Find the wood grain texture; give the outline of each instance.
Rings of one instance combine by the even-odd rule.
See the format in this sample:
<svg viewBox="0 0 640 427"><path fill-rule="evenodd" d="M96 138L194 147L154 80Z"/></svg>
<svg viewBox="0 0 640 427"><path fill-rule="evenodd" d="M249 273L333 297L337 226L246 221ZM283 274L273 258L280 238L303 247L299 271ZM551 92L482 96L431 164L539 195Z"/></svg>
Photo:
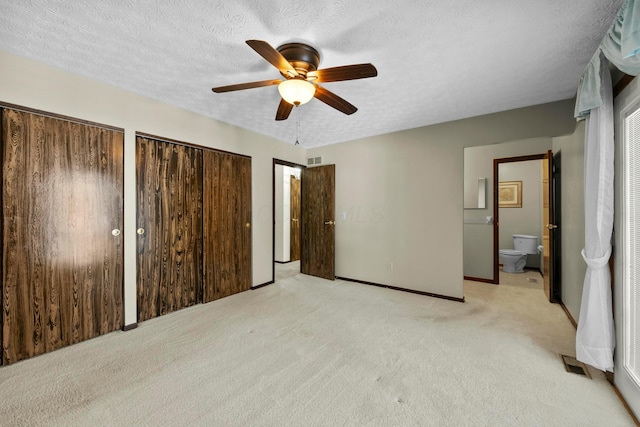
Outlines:
<svg viewBox="0 0 640 427"><path fill-rule="evenodd" d="M204 200L203 204L204 226L204 276L203 299L205 303L250 289L252 280L251 181L251 159L226 153L207 150L204 154Z"/></svg>
<svg viewBox="0 0 640 427"><path fill-rule="evenodd" d="M119 329L123 326L123 257L122 236L112 236L112 229L122 229L123 205L123 133L35 114L5 109L2 113L3 170L2 214L3 218L2 287L2 343L3 364L7 364Z"/></svg>
<svg viewBox="0 0 640 427"><path fill-rule="evenodd" d="M553 239L553 230L547 227L551 222L553 218L553 195L551 189L553 166L553 154L550 149L546 156L542 161L542 186L543 236L542 240L543 250L543 271L544 291L547 298L550 302L554 302L553 265L554 256Z"/></svg>
<svg viewBox="0 0 640 427"><path fill-rule="evenodd" d="M301 226L301 273L333 280L335 279L335 224L325 224L329 222L335 222L335 164L303 169L302 173Z"/></svg>
<svg viewBox="0 0 640 427"><path fill-rule="evenodd" d="M159 141L138 136L136 140L137 206L137 227L144 229L144 233L137 236L137 291L138 321L142 321L172 312L201 302L202 271L202 150L182 145Z"/></svg>
<svg viewBox="0 0 640 427"><path fill-rule="evenodd" d="M290 223L290 261L296 261L300 259L300 216L301 212L300 205L301 180L296 178L294 175L291 175L290 182L290 216L291 220Z"/></svg>

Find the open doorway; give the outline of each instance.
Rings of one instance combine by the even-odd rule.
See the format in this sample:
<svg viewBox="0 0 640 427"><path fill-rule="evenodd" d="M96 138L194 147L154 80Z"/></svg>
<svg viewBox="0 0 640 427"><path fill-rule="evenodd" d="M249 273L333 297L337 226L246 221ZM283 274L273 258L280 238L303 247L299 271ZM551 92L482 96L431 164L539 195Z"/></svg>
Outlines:
<svg viewBox="0 0 640 427"><path fill-rule="evenodd" d="M540 146L550 142L546 140L533 139L528 140L474 147L465 147L464 152L464 249L463 258L464 280L500 284L500 268L499 249L514 249L513 234L537 235L539 241L537 246L542 246L542 259L540 264L525 264L531 268L540 268L543 276L541 282L546 295L551 302L560 302L559 254L554 248L560 249L559 241L560 235L560 211L553 208L559 206L560 190L560 156L559 152L554 155L548 144L544 153L530 155L531 151L540 153ZM540 195L541 207L534 210L541 210L540 219L531 220L542 229L528 231L499 229L502 221L498 199L499 185L500 181L523 181L518 175L499 176L498 171L499 165L512 166L518 174L518 165L535 160L542 165L542 171L536 173L534 195ZM531 196L532 185L522 183L520 189L520 195ZM503 211L520 211L527 208L513 208L502 208ZM527 255L535 260L540 254ZM510 201L516 205L520 205L518 199Z"/></svg>
<svg viewBox="0 0 640 427"><path fill-rule="evenodd" d="M555 254L555 244L559 239L559 212L554 211L554 205L558 205L560 170L554 167L554 157L552 151L543 154L494 159L494 283L502 283L507 280L516 278L515 273L537 271L527 276L534 284L539 275L542 280L542 288L549 302L559 302L560 284L555 270L559 268L558 258ZM560 160L558 155L555 160Z"/></svg>
<svg viewBox="0 0 640 427"><path fill-rule="evenodd" d="M543 246L544 236L543 227L545 203L545 195L546 175L544 171L544 155L495 159L498 175L494 181L497 185L497 210L494 205L496 222L494 228L497 233L496 240L497 244L494 250L494 267L499 284L515 284L526 287L543 289Z"/></svg>
<svg viewBox="0 0 640 427"><path fill-rule="evenodd" d="M301 238L301 215L301 174L304 166L290 162L274 159L273 168L273 281L275 281L294 276L300 272Z"/></svg>

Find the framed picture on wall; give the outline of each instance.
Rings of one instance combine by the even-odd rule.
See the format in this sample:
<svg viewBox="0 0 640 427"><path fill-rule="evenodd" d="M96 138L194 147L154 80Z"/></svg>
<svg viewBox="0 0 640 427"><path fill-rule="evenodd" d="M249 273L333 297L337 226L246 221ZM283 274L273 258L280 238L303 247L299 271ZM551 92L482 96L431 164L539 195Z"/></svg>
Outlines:
<svg viewBox="0 0 640 427"><path fill-rule="evenodd" d="M498 183L498 201L499 207L510 208L522 208L522 181L504 181Z"/></svg>

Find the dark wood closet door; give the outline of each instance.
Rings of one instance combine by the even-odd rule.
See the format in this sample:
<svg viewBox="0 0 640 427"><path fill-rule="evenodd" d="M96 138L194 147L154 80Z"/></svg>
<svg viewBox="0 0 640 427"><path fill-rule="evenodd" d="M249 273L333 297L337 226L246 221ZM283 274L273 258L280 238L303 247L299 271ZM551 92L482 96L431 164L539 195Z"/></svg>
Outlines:
<svg viewBox="0 0 640 427"><path fill-rule="evenodd" d="M290 183L290 215L291 219L290 232L290 261L296 261L300 259L300 215L301 211L300 206L300 195L301 181L291 174Z"/></svg>
<svg viewBox="0 0 640 427"><path fill-rule="evenodd" d="M204 263L205 278L204 289L204 302L208 302L250 289L252 280L251 227L251 158L213 151L204 151L204 158Z"/></svg>
<svg viewBox="0 0 640 427"><path fill-rule="evenodd" d="M137 245L137 294L138 320L142 321L172 312L195 304L201 300L202 268L202 150L182 145L159 141L138 136L136 142L138 240Z"/></svg>
<svg viewBox="0 0 640 427"><path fill-rule="evenodd" d="M335 187L335 164L317 167L302 169L302 198L301 209L302 213L301 236L301 273L333 280L335 279Z"/></svg>
<svg viewBox="0 0 640 427"><path fill-rule="evenodd" d="M3 186L2 197L3 234L2 271L2 326L3 364L7 364L119 329L123 324L122 216L123 210L123 133L29 113L5 109L2 113Z"/></svg>

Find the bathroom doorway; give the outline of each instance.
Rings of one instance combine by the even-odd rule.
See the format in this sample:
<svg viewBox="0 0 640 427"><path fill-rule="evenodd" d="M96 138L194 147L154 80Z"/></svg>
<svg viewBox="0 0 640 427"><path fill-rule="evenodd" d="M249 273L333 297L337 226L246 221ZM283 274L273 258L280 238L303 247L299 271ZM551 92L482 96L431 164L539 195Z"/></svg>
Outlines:
<svg viewBox="0 0 640 427"><path fill-rule="evenodd" d="M557 302L559 298L559 285L555 283L554 265L557 261L554 257L554 238L558 224L553 221L558 217L554 212L554 200L559 196L559 192L554 190L554 182L559 186L559 168L554 171L553 163L554 157L550 150L544 154L494 159L493 183L494 251L494 283L500 283L500 261L499 252L500 248L511 248L512 235L517 234L539 236L539 244L541 248L541 255L528 255L526 266L540 271L544 284L544 292L549 302ZM507 191L512 186L516 194L512 201L507 197L500 198L500 190Z"/></svg>

